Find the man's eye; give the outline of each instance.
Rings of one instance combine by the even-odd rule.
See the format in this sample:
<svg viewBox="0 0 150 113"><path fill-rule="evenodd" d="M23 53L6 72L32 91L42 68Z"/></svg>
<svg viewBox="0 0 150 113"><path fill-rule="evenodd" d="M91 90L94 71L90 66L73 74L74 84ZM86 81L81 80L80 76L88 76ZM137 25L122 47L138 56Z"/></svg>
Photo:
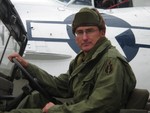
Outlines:
<svg viewBox="0 0 150 113"><path fill-rule="evenodd" d="M83 34L83 31L78 31L75 33L79 34Z"/></svg>
<svg viewBox="0 0 150 113"><path fill-rule="evenodd" d="M95 31L93 29L89 29L85 31L87 32L85 33L91 33Z"/></svg>

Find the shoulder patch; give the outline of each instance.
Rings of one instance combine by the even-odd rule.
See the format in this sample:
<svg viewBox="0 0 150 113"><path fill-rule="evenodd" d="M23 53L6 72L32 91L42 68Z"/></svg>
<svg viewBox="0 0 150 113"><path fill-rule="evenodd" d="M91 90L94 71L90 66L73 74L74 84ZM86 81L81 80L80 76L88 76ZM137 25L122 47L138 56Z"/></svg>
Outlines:
<svg viewBox="0 0 150 113"><path fill-rule="evenodd" d="M106 74L110 74L113 70L113 66L111 61L107 61L105 69Z"/></svg>

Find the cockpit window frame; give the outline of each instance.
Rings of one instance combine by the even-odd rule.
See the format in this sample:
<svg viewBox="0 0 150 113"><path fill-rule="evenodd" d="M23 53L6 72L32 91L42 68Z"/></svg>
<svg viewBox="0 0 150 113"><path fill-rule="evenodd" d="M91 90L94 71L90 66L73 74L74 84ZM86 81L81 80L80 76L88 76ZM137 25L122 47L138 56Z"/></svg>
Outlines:
<svg viewBox="0 0 150 113"><path fill-rule="evenodd" d="M22 56L24 52L28 39L27 38L27 34L23 24L20 17L12 3L8 0L7 1L3 0L0 3L0 19L8 31L9 33L9 38L8 40L6 39L8 41L4 48L2 57L4 57L4 55L7 50L6 50L8 46L9 41L13 41L14 40L16 45L20 47L20 50L18 50L18 53ZM12 66L10 70L11 71L10 76L7 76L6 74L6 78L7 78L11 81L13 81L14 80L15 74L17 70L16 66ZM0 76L1 74L4 79L5 77L3 77L3 75L5 76L5 73L1 73L0 71ZM1 63L3 59L4 58L1 58ZM14 45L14 50L16 49ZM6 58L6 55L5 56Z"/></svg>

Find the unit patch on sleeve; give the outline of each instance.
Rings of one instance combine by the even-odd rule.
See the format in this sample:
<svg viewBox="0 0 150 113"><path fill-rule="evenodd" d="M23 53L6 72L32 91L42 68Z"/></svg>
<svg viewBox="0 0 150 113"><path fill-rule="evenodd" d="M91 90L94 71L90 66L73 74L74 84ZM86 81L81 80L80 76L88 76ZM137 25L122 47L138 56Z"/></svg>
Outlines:
<svg viewBox="0 0 150 113"><path fill-rule="evenodd" d="M111 61L107 61L105 71L108 75L109 74L113 71L113 66Z"/></svg>

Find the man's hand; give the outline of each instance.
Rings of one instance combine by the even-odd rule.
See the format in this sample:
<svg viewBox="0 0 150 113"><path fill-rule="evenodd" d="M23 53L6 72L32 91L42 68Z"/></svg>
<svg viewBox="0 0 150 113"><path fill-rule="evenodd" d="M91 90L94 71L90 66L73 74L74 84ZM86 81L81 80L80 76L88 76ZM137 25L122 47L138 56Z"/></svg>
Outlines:
<svg viewBox="0 0 150 113"><path fill-rule="evenodd" d="M16 52L14 53L9 56L8 55L8 59L12 62L13 62L12 59L15 58L16 58L16 59L22 66L26 68L28 66L28 62L22 57L17 53Z"/></svg>
<svg viewBox="0 0 150 113"><path fill-rule="evenodd" d="M43 109L42 108L43 113L48 113L48 109L49 109L55 105L54 103L50 102L48 103L47 103Z"/></svg>

